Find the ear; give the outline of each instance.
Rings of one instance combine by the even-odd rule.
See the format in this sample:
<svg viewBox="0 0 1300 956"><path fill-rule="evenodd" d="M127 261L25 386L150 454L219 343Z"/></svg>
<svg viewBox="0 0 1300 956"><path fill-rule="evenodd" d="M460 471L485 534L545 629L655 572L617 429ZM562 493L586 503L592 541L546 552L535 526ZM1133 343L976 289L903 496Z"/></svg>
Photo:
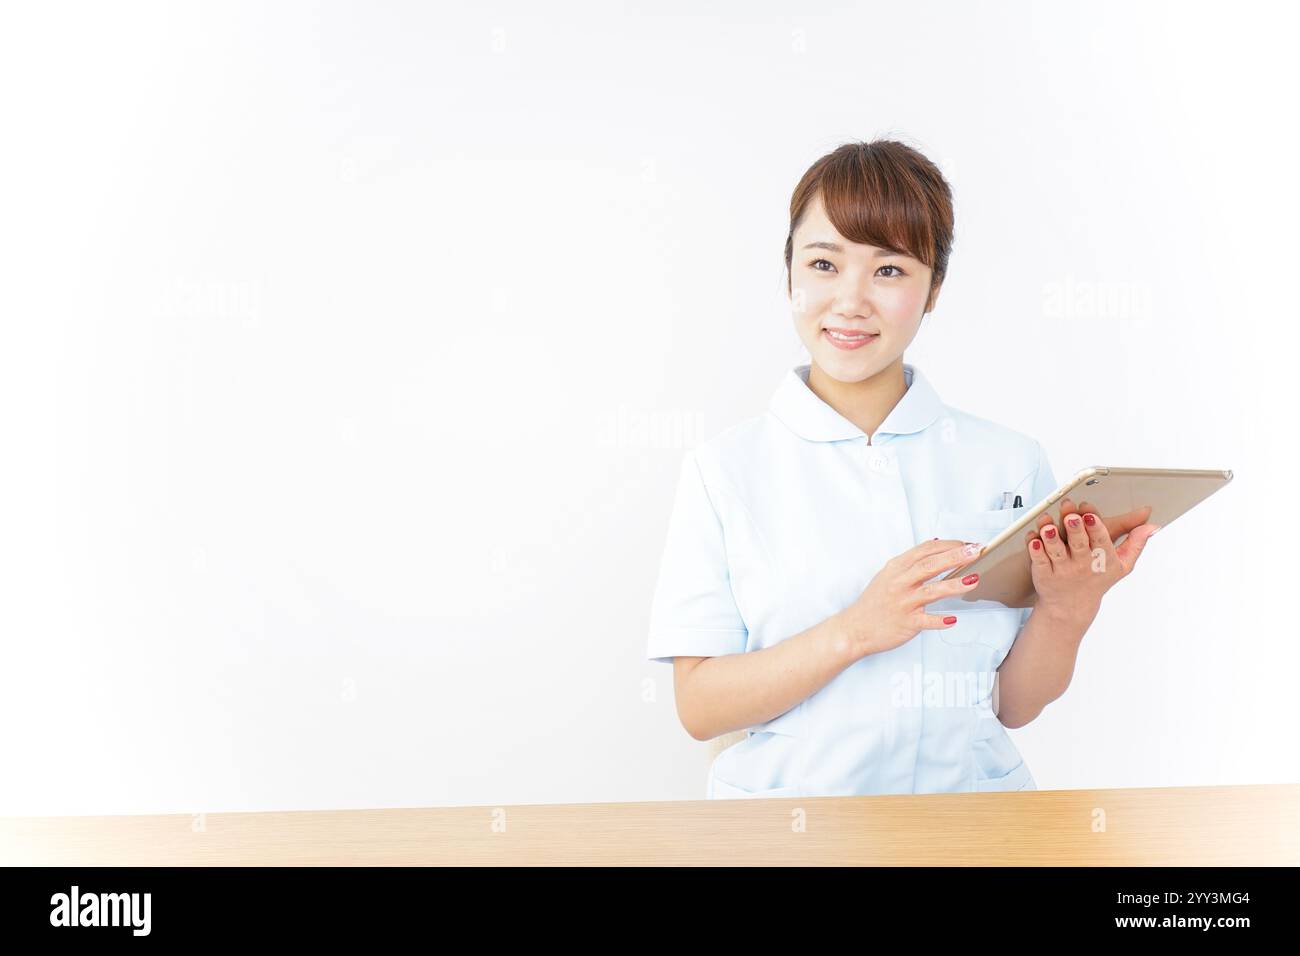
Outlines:
<svg viewBox="0 0 1300 956"><path fill-rule="evenodd" d="M928 298L924 312L928 313L932 311L937 303L938 298L943 284L941 283L933 288Z"/></svg>

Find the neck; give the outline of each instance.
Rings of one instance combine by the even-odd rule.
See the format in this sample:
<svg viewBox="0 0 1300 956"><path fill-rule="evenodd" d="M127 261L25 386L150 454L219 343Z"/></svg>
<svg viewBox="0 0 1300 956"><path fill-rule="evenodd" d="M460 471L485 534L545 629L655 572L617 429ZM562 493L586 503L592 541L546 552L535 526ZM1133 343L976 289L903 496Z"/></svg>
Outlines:
<svg viewBox="0 0 1300 956"><path fill-rule="evenodd" d="M843 417L862 430L868 437L869 444L876 430L908 390L901 356L893 363L869 378L859 382L841 382L825 374L814 361L810 367L808 382L810 390Z"/></svg>

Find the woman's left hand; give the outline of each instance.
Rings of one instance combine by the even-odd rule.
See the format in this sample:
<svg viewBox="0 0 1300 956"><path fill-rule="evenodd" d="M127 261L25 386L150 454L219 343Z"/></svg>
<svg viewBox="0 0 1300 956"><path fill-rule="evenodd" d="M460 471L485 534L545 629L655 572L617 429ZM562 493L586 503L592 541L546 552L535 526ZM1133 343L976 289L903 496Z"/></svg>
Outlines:
<svg viewBox="0 0 1300 956"><path fill-rule="evenodd" d="M1067 497L1060 504L1061 528L1045 513L1039 517L1037 530L1026 533L1026 543L1031 563L1031 574L1038 597L1037 606L1045 606L1067 617L1091 621L1099 609L1102 596L1117 582L1131 572L1146 543L1160 526L1142 522L1149 511L1103 520L1086 501L1077 508ZM1112 534L1117 537L1127 532L1127 536L1117 549L1112 542Z"/></svg>

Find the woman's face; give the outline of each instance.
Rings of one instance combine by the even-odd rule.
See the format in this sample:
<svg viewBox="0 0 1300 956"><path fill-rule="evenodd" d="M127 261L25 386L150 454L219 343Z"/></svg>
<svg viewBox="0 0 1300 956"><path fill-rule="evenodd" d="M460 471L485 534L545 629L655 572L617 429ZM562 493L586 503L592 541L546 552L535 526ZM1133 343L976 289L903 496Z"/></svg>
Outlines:
<svg viewBox="0 0 1300 956"><path fill-rule="evenodd" d="M794 234L791 267L791 303L797 332L815 365L833 379L843 382L858 382L870 378L897 361L915 336L925 312L933 307L933 300L928 303L932 270L916 258L845 240L829 221L819 195L814 198ZM869 338L854 337L847 341L837 341L830 335L830 329L872 334Z"/></svg>

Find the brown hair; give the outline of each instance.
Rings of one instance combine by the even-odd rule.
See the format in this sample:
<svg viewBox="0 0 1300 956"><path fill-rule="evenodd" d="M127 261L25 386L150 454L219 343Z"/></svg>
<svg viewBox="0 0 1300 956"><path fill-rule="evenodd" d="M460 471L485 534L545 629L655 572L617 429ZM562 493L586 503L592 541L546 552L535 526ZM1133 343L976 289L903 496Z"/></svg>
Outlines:
<svg viewBox="0 0 1300 956"><path fill-rule="evenodd" d="M788 295L792 289L793 235L810 203L820 193L828 219L840 234L851 241L904 252L932 268L931 295L945 278L953 237L953 211L951 189L936 165L916 150L895 140L846 143L816 161L804 174L791 197L790 228L785 245Z"/></svg>

